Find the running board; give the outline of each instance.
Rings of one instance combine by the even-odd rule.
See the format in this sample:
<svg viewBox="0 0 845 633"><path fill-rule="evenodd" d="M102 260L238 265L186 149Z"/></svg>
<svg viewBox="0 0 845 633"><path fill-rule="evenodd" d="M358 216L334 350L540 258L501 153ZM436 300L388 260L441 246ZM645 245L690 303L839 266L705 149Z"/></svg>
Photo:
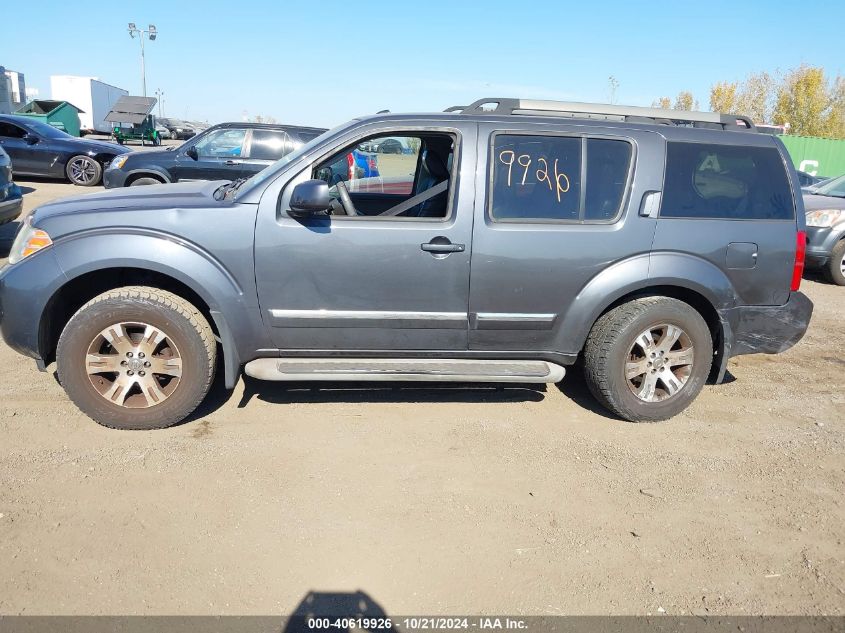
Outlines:
<svg viewBox="0 0 845 633"><path fill-rule="evenodd" d="M260 358L247 363L244 370L247 375L257 379L275 381L422 381L532 383L554 383L563 379L565 371L563 366L544 361L519 361L456 359L397 359L375 358L362 359L292 358Z"/></svg>

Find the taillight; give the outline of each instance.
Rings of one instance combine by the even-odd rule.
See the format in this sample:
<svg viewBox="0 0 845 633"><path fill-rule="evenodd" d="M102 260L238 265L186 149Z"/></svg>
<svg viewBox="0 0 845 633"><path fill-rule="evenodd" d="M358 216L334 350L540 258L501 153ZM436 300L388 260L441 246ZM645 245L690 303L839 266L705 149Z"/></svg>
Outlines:
<svg viewBox="0 0 845 633"><path fill-rule="evenodd" d="M803 231L798 231L796 239L796 249L791 287L791 291L795 292L799 290L805 265L806 245L806 233Z"/></svg>
<svg viewBox="0 0 845 633"><path fill-rule="evenodd" d="M353 156L352 152L347 154L348 174L348 180L355 180L355 160Z"/></svg>

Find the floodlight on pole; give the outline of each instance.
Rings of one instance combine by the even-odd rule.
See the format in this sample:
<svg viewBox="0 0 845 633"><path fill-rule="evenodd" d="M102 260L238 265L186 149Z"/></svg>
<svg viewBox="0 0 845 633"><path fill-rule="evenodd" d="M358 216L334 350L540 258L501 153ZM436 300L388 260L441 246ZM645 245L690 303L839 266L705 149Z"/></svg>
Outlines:
<svg viewBox="0 0 845 633"><path fill-rule="evenodd" d="M135 35L138 35L140 44L141 56L142 93L142 96L146 96L145 58L144 49L144 41L145 35L150 41L154 41L157 37L157 30L155 25L150 24L148 29L141 29L137 28L135 23L131 22L128 25L128 30L130 37L134 39Z"/></svg>

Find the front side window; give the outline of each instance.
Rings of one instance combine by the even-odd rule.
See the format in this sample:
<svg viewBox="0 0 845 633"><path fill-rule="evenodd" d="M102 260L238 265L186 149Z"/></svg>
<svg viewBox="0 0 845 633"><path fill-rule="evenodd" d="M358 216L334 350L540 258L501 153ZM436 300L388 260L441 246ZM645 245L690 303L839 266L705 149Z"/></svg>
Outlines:
<svg viewBox="0 0 845 633"><path fill-rule="evenodd" d="M445 218L448 214L448 204L454 146L454 136L444 133L427 132L418 134L373 136L326 158L314 167L312 176L329 184L331 197L343 201L339 187L345 187L354 206L353 214L337 205L332 215L390 218Z"/></svg>
<svg viewBox="0 0 845 633"><path fill-rule="evenodd" d="M499 134L494 137L492 160L492 176L491 217L497 221L609 222L616 218L620 212L627 185L632 153L632 144L622 140L540 135Z"/></svg>
<svg viewBox="0 0 845 633"><path fill-rule="evenodd" d="M27 132L22 128L13 124L1 121L0 122L0 137L13 138L22 138Z"/></svg>
<svg viewBox="0 0 845 633"><path fill-rule="evenodd" d="M195 148L200 157L209 158L223 158L240 157L242 154L242 149L246 133L246 129L219 129L211 132L197 142Z"/></svg>
<svg viewBox="0 0 845 633"><path fill-rule="evenodd" d="M780 154L775 148L739 146L678 142L668 142L667 147L666 170L660 217L673 218L736 219L770 219L781 220L794 218L794 207L791 189Z"/></svg>

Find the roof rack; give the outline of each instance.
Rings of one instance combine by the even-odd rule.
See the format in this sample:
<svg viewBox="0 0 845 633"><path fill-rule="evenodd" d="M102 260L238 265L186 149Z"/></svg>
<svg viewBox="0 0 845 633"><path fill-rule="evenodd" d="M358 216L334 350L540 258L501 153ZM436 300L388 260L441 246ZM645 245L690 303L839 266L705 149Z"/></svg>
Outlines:
<svg viewBox="0 0 845 633"><path fill-rule="evenodd" d="M656 108L587 103L507 98L484 98L476 101L467 106L453 106L445 111L466 114L489 114L551 116L565 118L592 119L659 124L701 128L756 131L754 124L748 116L710 112L687 111Z"/></svg>

